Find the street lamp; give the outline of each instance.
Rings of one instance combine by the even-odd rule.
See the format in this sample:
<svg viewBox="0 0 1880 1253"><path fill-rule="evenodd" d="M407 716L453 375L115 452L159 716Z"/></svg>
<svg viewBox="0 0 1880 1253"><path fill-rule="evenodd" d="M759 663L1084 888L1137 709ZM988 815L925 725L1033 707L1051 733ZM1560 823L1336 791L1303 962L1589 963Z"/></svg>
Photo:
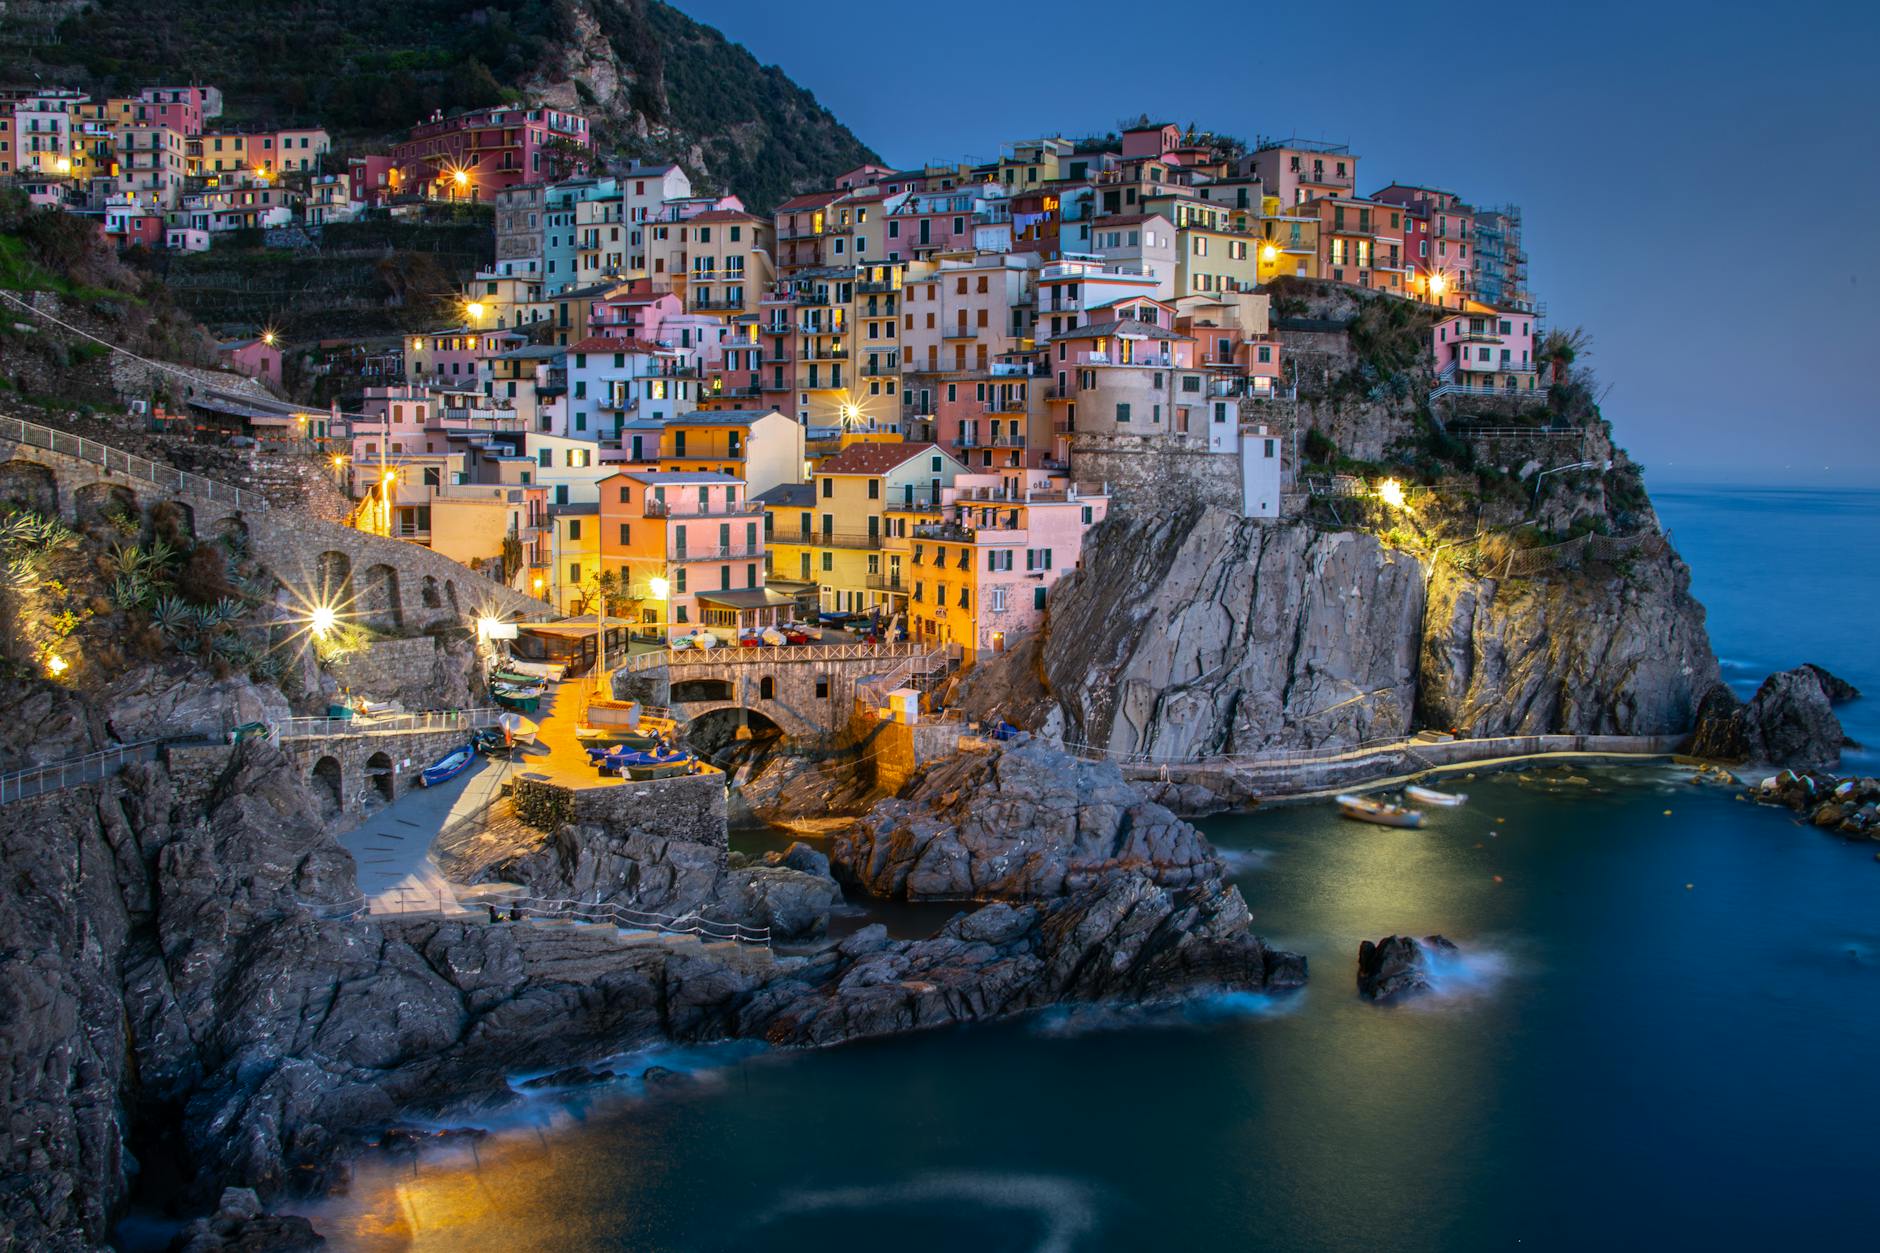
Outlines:
<svg viewBox="0 0 1880 1253"><path fill-rule="evenodd" d="M472 300L465 304L465 311L468 317L479 326L485 311L485 306L480 302Z"/></svg>

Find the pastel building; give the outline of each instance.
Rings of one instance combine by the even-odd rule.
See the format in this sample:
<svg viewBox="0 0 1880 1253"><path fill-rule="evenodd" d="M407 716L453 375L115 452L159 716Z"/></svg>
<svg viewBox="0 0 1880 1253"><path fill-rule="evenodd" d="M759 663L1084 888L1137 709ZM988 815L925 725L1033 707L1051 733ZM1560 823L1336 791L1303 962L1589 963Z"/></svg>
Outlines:
<svg viewBox="0 0 1880 1253"><path fill-rule="evenodd" d="M1082 490L1064 480L1045 478L1034 473L1014 476L975 474L957 477L940 516L913 524L907 576L912 582L907 601L911 636L930 645L959 647L968 665L981 654L1003 651L1043 624L1050 588L1079 563L1085 534L1108 513L1108 498L1100 491Z"/></svg>
<svg viewBox="0 0 1880 1253"><path fill-rule="evenodd" d="M1468 310L1439 320L1431 330L1432 353L1439 384L1436 394L1530 393L1539 390L1538 365L1534 357L1534 315L1523 313L1497 311L1473 304Z"/></svg>
<svg viewBox="0 0 1880 1253"><path fill-rule="evenodd" d="M410 193L451 200L489 200L500 190L525 183L565 178L587 163L594 143L588 119L581 114L544 107L505 105L445 116L440 113L412 128L408 138L393 146L392 157L400 172L401 189Z"/></svg>
<svg viewBox="0 0 1880 1253"><path fill-rule="evenodd" d="M775 410L717 411L688 413L665 420L659 446L659 468L670 471L715 471L740 479L755 496L779 485L803 480L805 467L805 430L796 420Z"/></svg>
<svg viewBox="0 0 1880 1253"><path fill-rule="evenodd" d="M743 482L720 473L628 470L603 479L600 486L600 562L617 576L642 623L679 631L700 625L726 633L769 625L780 619L790 602L765 588L765 545L762 506L747 499Z"/></svg>
<svg viewBox="0 0 1880 1253"><path fill-rule="evenodd" d="M581 438L617 440L619 431L627 422L643 418L661 422L696 409L700 383L688 352L655 343L613 336L594 336L581 340L568 349L568 435Z"/></svg>
<svg viewBox="0 0 1880 1253"><path fill-rule="evenodd" d="M1264 142L1243 161L1244 171L1258 176L1269 194L1276 195L1284 205L1290 206L1327 196L1352 196L1355 191L1358 159L1346 145L1317 140L1292 138Z"/></svg>

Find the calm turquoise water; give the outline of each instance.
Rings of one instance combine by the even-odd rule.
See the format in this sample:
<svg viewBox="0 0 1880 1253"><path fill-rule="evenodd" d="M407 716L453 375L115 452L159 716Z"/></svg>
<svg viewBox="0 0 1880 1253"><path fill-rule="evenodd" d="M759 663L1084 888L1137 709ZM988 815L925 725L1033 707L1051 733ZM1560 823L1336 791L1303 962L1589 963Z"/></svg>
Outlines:
<svg viewBox="0 0 1880 1253"><path fill-rule="evenodd" d="M648 1098L628 1088L532 1109L468 1155L440 1153L418 1163L365 1162L352 1190L314 1215L338 1247L367 1249L926 1250L1271 1249L1340 1250L1873 1248L1880 1207L1873 1166L1874 1111L1880 1110L1880 869L1871 850L1822 835L1664 767L1583 772L1584 782L1503 774L1462 783L1475 800L1412 833L1343 824L1322 806L1280 808L1210 821L1265 934L1310 956L1312 987L1284 998L1232 997L1161 1017L1086 1012L797 1054L703 1050L644 1059L696 1076L682 1092ZM1753 669L1813 658L1860 681L1871 657L1831 614L1795 611L1772 627L1759 546L1744 533L1699 537L1717 503L1663 496L1666 515L1698 569L1719 651ZM1390 1009L1360 1003L1351 984L1358 941L1396 931L1444 932L1464 948L1432 998ZM1848 544L1864 523L1852 515L1829 527L1809 519L1810 545ZM1761 526L1798 528L1797 514L1771 505ZM1872 573L1846 595L1874 596Z"/></svg>

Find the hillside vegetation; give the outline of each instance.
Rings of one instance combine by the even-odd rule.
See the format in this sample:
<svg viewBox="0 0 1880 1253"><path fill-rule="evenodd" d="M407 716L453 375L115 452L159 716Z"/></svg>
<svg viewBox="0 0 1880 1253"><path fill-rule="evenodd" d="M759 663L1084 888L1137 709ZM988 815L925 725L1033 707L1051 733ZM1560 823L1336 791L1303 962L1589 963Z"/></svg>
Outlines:
<svg viewBox="0 0 1880 1253"><path fill-rule="evenodd" d="M0 81L70 82L98 91L128 91L152 83L204 82L224 89L228 123L318 120L342 143L380 143L440 108L448 111L529 97L594 115L604 152L624 157L675 160L710 188L735 192L760 210L873 156L858 139L778 68L761 66L742 46L657 0L488 0L471 7L444 0L301 0L268 6L264 15L237 0L95 0L70 7L51 40L0 37Z"/></svg>

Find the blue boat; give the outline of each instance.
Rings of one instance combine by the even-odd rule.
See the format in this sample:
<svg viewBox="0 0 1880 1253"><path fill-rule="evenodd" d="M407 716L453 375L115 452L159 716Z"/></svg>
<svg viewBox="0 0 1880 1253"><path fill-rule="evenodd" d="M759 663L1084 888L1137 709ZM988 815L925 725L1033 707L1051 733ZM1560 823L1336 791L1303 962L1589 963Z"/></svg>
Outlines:
<svg viewBox="0 0 1880 1253"><path fill-rule="evenodd" d="M421 771L421 784L427 787L441 784L455 777L468 767L475 755L473 745L466 743Z"/></svg>
<svg viewBox="0 0 1880 1253"><path fill-rule="evenodd" d="M692 754L682 749L670 748L645 750L618 749L593 757L598 768L603 772L623 772L629 777L637 779L661 777L690 772L694 762Z"/></svg>

